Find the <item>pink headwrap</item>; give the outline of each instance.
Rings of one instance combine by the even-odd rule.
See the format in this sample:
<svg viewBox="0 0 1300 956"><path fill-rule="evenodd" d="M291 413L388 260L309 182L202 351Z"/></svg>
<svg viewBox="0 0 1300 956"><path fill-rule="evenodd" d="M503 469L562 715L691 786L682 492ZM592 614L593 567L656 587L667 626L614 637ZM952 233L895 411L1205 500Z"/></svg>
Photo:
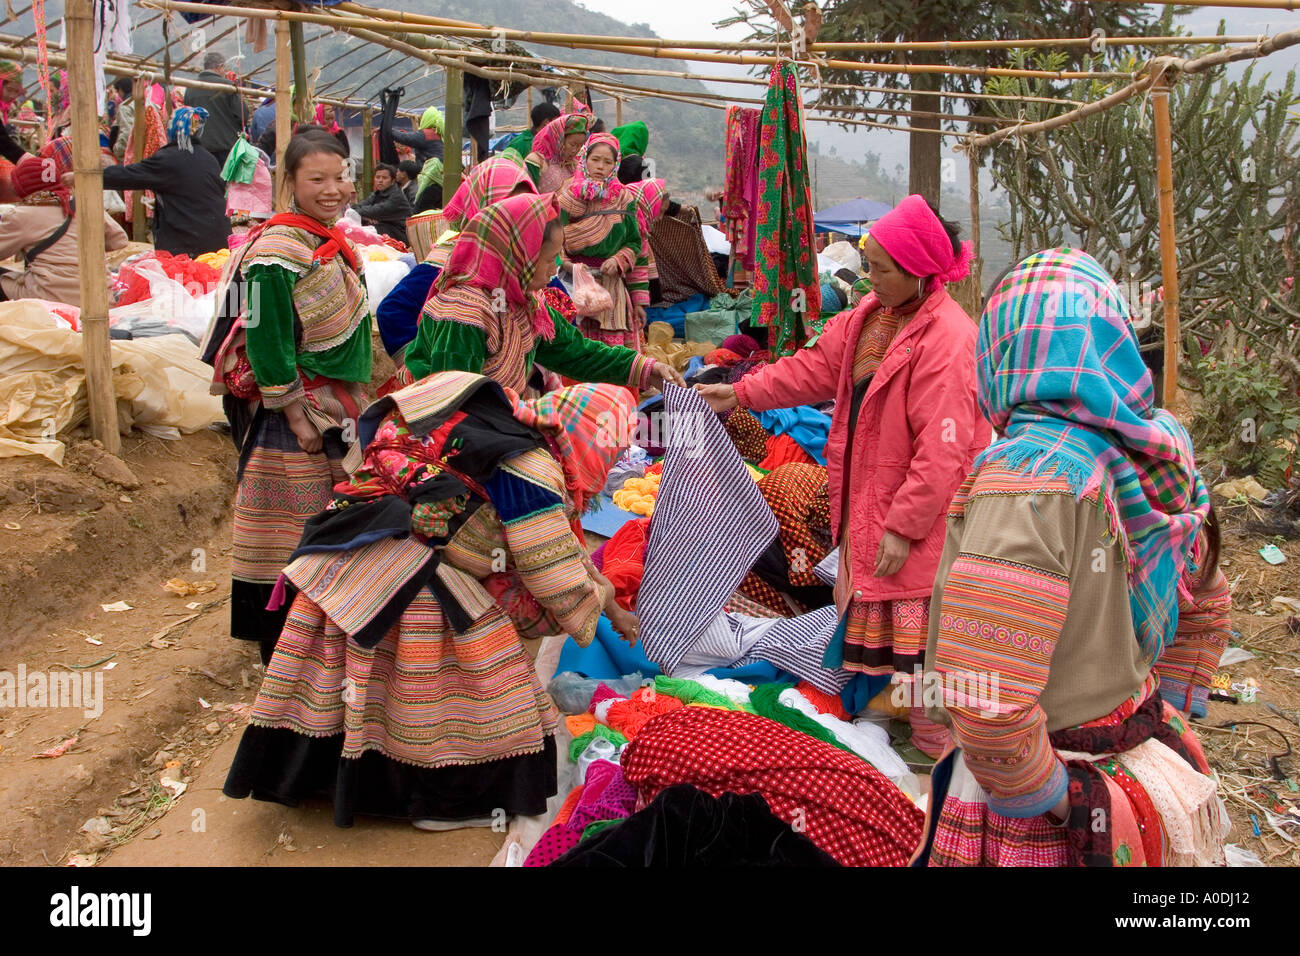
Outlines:
<svg viewBox="0 0 1300 956"><path fill-rule="evenodd" d="M591 134L578 156L575 173L571 181L570 190L576 198L588 201L598 201L619 202L624 200L624 187L617 177L620 158L620 149L618 141L612 134L606 133ZM612 151L614 159L611 171L605 179L596 179L588 174L586 165L589 152L597 146L604 146Z"/></svg>
<svg viewBox="0 0 1300 956"><path fill-rule="evenodd" d="M516 164L503 157L494 157L476 165L443 208L443 216L453 228L461 227L476 215L481 208L498 202L512 195L516 189L523 187L526 193L536 194L537 190L528 174Z"/></svg>
<svg viewBox="0 0 1300 956"><path fill-rule="evenodd" d="M960 280L968 275L974 250L969 242L961 243L960 254L954 256L950 238L939 219L921 195L913 194L905 198L892 210L870 227L869 233L902 269L915 276L934 276L943 284Z"/></svg>
<svg viewBox="0 0 1300 956"><path fill-rule="evenodd" d="M335 118L327 127L325 119L325 104L317 104L314 113L314 117L316 124L328 129L329 133L336 134L342 129Z"/></svg>

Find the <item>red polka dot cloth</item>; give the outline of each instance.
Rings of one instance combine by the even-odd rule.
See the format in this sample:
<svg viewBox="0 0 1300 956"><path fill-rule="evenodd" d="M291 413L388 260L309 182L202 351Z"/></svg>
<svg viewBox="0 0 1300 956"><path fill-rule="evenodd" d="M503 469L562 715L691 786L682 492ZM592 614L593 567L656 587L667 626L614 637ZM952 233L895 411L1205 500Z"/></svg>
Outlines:
<svg viewBox="0 0 1300 956"><path fill-rule="evenodd" d="M686 782L715 797L724 793L761 794L777 817L797 828L840 863L852 866L905 866L921 840L923 813L888 779L863 759L767 719L747 713L688 707L651 719L623 754L622 765L625 779L637 788L641 808L667 787Z"/></svg>

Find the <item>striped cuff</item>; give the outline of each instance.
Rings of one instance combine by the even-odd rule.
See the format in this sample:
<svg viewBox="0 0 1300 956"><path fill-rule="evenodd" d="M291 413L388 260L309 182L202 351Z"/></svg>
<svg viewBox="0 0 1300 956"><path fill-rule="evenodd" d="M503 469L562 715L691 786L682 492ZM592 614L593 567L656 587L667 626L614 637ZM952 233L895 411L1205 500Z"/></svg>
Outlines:
<svg viewBox="0 0 1300 956"><path fill-rule="evenodd" d="M632 361L627 380L627 385L639 388L643 390L651 387L651 380L656 360L652 357L638 354Z"/></svg>
<svg viewBox="0 0 1300 956"><path fill-rule="evenodd" d="M1000 798L991 793L988 797L988 807L993 811L1010 818L1028 818L1044 814L1058 804L1067 793L1068 785L1068 776L1064 764L1053 752L1049 751L1054 762L1048 781L1042 786L1033 792L1012 797Z"/></svg>
<svg viewBox="0 0 1300 956"><path fill-rule="evenodd" d="M259 386L262 404L268 409L280 410L298 401L305 400L305 391L300 377L290 384L274 386Z"/></svg>

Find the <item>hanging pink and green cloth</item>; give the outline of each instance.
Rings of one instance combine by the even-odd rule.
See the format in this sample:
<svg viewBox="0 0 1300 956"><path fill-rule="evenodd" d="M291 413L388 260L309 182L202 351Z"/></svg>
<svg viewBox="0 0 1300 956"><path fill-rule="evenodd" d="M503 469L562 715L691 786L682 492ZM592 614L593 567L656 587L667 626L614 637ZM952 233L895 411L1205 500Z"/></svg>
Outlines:
<svg viewBox="0 0 1300 956"><path fill-rule="evenodd" d="M803 111L794 65L785 63L773 67L759 129L759 192L756 212L757 234L755 261L753 323L769 328L769 348L775 357L791 354L806 344L808 326L803 316L820 316L821 298L814 248L813 216Z"/></svg>

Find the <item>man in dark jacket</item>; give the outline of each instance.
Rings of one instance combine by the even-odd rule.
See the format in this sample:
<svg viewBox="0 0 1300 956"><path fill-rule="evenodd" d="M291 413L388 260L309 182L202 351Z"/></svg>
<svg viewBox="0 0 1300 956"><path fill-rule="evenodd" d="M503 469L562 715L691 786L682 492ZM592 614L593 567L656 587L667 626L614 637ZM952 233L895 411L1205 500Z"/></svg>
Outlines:
<svg viewBox="0 0 1300 956"><path fill-rule="evenodd" d="M379 164L375 170L373 181L373 191L370 197L358 203L353 207L365 222L373 224L377 232L407 243L406 221L411 215L411 205L402 189L395 181L395 168L387 164Z"/></svg>
<svg viewBox="0 0 1300 956"><path fill-rule="evenodd" d="M103 184L106 189L146 189L154 192L153 236L155 248L169 253L196 256L226 248L231 228L226 212L226 184L220 175L221 169L214 155L202 147L199 136L205 131L199 114L191 108L183 108L174 114L169 131L169 143L141 162L122 166L109 166L103 169Z"/></svg>
<svg viewBox="0 0 1300 956"><path fill-rule="evenodd" d="M248 125L249 114L245 103L224 74L225 62L221 53L209 52L204 59L204 68L197 79L206 83L219 84L230 88L227 92L204 89L188 89L185 94L185 106L204 108L208 113L204 136L204 145L217 159L219 169L223 166L231 148Z"/></svg>

